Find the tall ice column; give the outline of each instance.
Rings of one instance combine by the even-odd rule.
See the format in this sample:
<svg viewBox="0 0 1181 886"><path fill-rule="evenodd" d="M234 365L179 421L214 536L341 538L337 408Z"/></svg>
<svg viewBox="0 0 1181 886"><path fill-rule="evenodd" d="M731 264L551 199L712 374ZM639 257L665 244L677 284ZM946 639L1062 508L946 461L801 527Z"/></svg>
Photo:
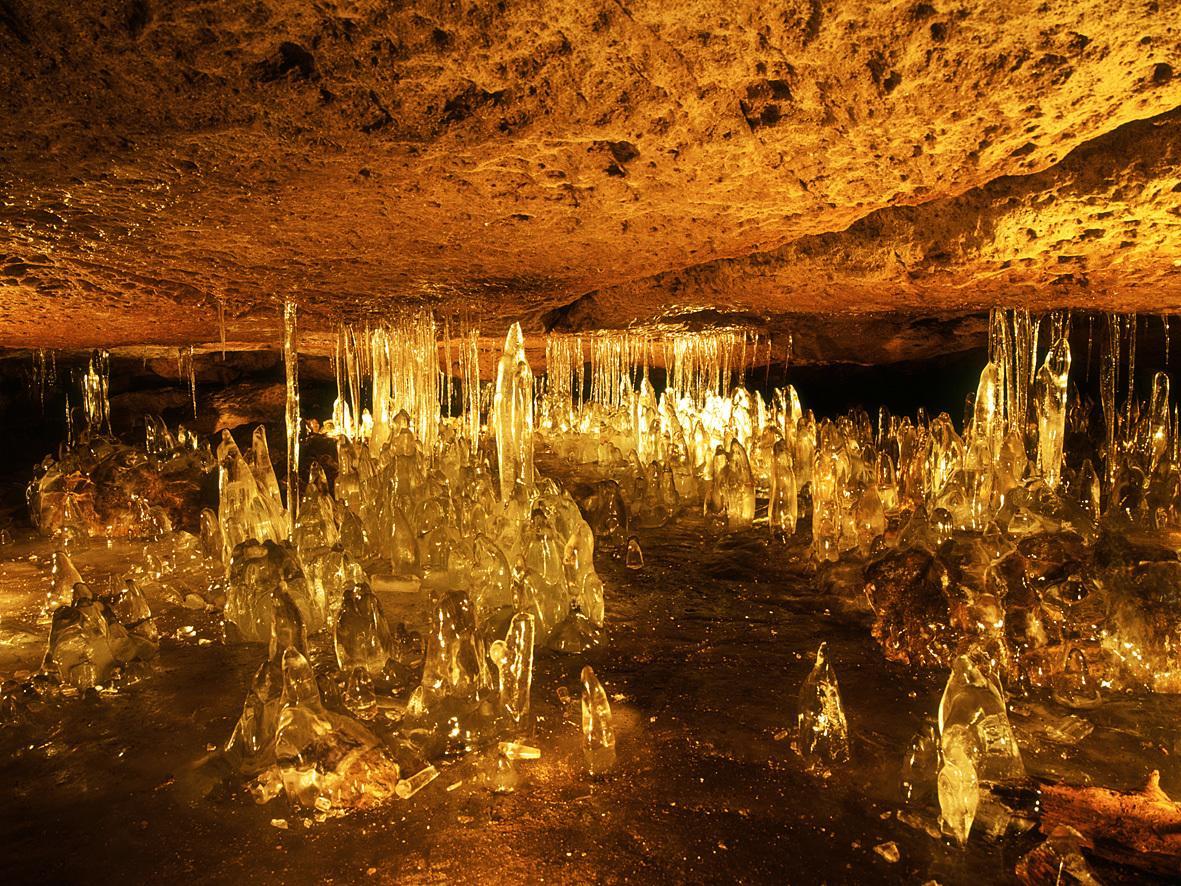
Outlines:
<svg viewBox="0 0 1181 886"><path fill-rule="evenodd" d="M289 298L284 305L284 335L283 342L286 383L286 409L285 413L287 440L287 493L288 535L294 538L299 494L299 447L300 417L296 312L296 303Z"/></svg>

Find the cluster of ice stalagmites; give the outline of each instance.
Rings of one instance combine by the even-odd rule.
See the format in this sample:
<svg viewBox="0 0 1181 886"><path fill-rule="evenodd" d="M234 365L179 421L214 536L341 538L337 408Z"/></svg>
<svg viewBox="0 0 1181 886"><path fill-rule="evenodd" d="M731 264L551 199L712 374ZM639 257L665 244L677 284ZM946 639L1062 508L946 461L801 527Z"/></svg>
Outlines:
<svg viewBox="0 0 1181 886"><path fill-rule="evenodd" d="M284 511L263 435L258 432L246 457L226 434L219 449L221 499L218 520L204 519L204 545L226 559L229 581L224 609L227 640L268 643L268 659L255 681L227 752L239 770L253 775L263 798L281 784L290 800L320 808L359 805L350 787L357 779L392 783L398 796L411 796L433 777L431 761L506 741L515 748L530 734L529 701L535 645L575 653L598 643L604 616L603 586L593 567L595 536L574 500L552 481L536 479L532 461L532 387L517 328L509 333L490 424L499 454L500 483L453 427L436 428L433 446L418 439L406 410L380 419L381 436L336 435L336 481L331 486L317 463L310 465L291 539L284 537ZM430 619L422 639L387 620L374 586L429 599ZM322 694L313 698L306 658L322 633L331 631L337 667L320 670ZM343 740L354 752L329 753L309 770L304 745L326 746ZM508 785L517 751L499 754L492 779ZM299 665L300 701L281 697L276 688ZM366 760L360 771L325 770L323 759L352 760ZM284 717L290 720L297 740L284 740ZM375 730L383 736L381 747L363 738ZM383 791L368 789L365 804Z"/></svg>
<svg viewBox="0 0 1181 886"><path fill-rule="evenodd" d="M874 631L889 658L929 667L946 667L972 644L989 647L1005 679L1047 685L1079 680L1168 691L1181 687L1181 659L1170 637L1181 622L1170 603L1176 577L1173 534L1181 525L1178 437L1167 375L1156 373L1147 403L1133 397L1135 322L1108 317L1108 340L1101 356L1101 404L1071 394L1070 318L1062 312L1039 319L1024 311L995 311L991 315L988 359L959 426L949 415L897 417L882 409L874 421L863 410L833 419L816 419L790 386L764 397L732 382L734 362L708 335L673 346L626 332L592 339L589 396L585 397L582 341L554 339L547 350L551 380L538 423L546 441L559 455L615 474L575 492L602 542L624 546L631 531L697 509L712 526L742 531L757 521L779 539L800 539L818 568L837 561L865 564L864 592L876 616ZM657 395L647 363L652 347L663 347L668 385ZM612 508L628 516L626 526L612 517Z"/></svg>
<svg viewBox="0 0 1181 886"><path fill-rule="evenodd" d="M157 655L160 636L150 606L138 583L131 577L104 593L95 593L78 571L67 553L59 550L53 555L52 581L45 609L51 620L47 648L38 673L25 681L9 680L0 690L0 725L19 724L60 697L95 690L109 690L139 679L145 663Z"/></svg>
<svg viewBox="0 0 1181 886"><path fill-rule="evenodd" d="M202 478L212 465L212 454L181 426L175 434L158 417L146 416L144 443L125 445L107 435L106 382L93 361L84 381L86 421L75 442L63 444L58 459L47 458L36 466L26 494L34 527L55 541L48 591L40 613L51 625L42 668L31 680L8 682L0 695L0 706L7 712L0 720L18 719L50 698L94 688L113 689L138 675L141 663L156 656L159 638L148 598L199 609L218 602L219 590L197 537L186 530L197 510ZM86 551L93 537L136 540L143 550L122 573L85 581L72 560Z"/></svg>

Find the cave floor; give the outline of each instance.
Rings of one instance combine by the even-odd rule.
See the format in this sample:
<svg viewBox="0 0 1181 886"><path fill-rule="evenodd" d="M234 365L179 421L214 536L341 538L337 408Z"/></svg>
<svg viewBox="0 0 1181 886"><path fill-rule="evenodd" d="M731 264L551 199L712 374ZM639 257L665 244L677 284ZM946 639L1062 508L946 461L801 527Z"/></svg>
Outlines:
<svg viewBox="0 0 1181 886"><path fill-rule="evenodd" d="M409 800L308 825L280 798L259 807L244 793L206 792L194 765L228 739L263 651L257 646L222 644L219 621L205 611L171 607L157 613L165 641L146 678L114 694L69 700L30 728L0 729L0 882L151 880L180 877L216 882L794 882L1011 882L1017 859L1039 840L1033 833L992 841L976 834L963 851L904 824L895 817L901 756L925 715L936 711L945 674L918 674L885 662L870 634L868 617L848 568L817 577L806 569L802 538L783 548L757 530L717 538L692 514L669 526L640 532L646 565L634 572L600 551L595 560L607 593L607 640L587 655L539 654L532 695L541 760L517 764L523 781L513 794L495 795L476 785L471 758L443 766L440 778ZM1181 795L1181 767L1171 761L1173 725L1181 715L1176 698L1123 696L1085 714L1097 728L1075 747L1040 744L1016 723L1030 774L1121 788L1139 787L1149 769L1161 769L1164 790ZM49 628L37 611L49 582L50 544L25 537L0 551L0 675L37 669ZM792 747L797 694L819 642L827 640L851 727L853 762L827 779L807 775ZM619 753L615 770L593 781L582 766L576 705L564 708L556 691L564 686L577 698L579 669L592 663L612 699ZM74 560L88 582L125 569L143 548L127 543L86 550ZM381 594L389 620L421 625L426 611L406 594ZM891 864L874 851L887 840L896 842L901 859ZM1097 865L1106 883L1131 876ZM330 643L324 634L312 642L323 651Z"/></svg>

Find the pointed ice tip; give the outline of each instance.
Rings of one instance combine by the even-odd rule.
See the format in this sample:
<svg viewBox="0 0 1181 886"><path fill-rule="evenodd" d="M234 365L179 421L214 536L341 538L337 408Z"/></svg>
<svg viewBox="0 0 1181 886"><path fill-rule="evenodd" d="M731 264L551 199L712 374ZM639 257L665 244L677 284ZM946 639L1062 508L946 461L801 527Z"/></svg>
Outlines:
<svg viewBox="0 0 1181 886"><path fill-rule="evenodd" d="M816 653L816 664L819 665L825 663L827 658L827 641L822 641Z"/></svg>
<svg viewBox="0 0 1181 886"><path fill-rule="evenodd" d="M519 322L514 322L509 328L505 338L505 354L515 354L519 349L523 348L524 342L523 333Z"/></svg>

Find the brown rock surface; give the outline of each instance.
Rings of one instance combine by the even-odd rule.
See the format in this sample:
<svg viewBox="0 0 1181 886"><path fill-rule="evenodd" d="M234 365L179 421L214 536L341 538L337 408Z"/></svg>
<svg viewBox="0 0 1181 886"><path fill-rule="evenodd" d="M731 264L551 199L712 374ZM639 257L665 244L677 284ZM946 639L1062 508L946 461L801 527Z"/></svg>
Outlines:
<svg viewBox="0 0 1181 886"><path fill-rule="evenodd" d="M388 4L372 0L213 2L0 0L0 347L165 344L217 341L219 301L225 305L231 342L276 342L280 298L299 299L308 330L418 304L478 320L523 318L531 328L595 328L687 314L781 330L809 312L956 314L997 303L1169 309L1181 305L1181 32L1172 0L1078 0L1032 4L799 0L780 4L708 1Z"/></svg>

